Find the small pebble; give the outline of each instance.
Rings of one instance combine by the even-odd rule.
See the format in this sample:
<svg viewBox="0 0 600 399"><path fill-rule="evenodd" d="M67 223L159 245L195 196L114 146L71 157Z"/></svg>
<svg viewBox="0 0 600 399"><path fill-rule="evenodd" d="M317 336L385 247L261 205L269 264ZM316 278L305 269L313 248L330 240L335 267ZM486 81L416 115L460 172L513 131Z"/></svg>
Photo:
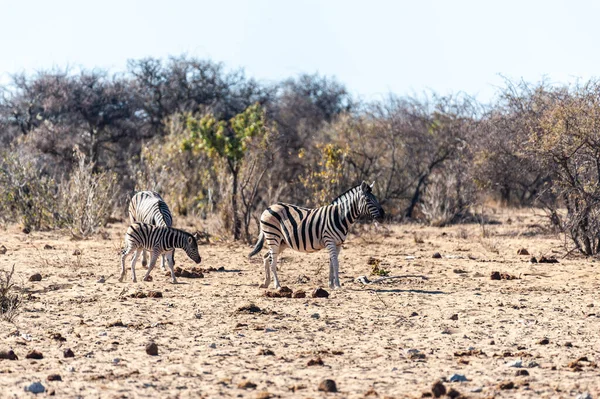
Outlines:
<svg viewBox="0 0 600 399"><path fill-rule="evenodd" d="M448 379L449 382L463 382L468 381L465 375L457 374L452 374Z"/></svg>
<svg viewBox="0 0 600 399"><path fill-rule="evenodd" d="M25 391L28 392L30 392L34 394L43 393L45 392L45 387L40 383L42 382L35 382L25 387Z"/></svg>
<svg viewBox="0 0 600 399"><path fill-rule="evenodd" d="M43 359L43 354L40 352L36 350L33 350L27 354L26 357L28 359L35 359L40 360L38 359Z"/></svg>
<svg viewBox="0 0 600 399"><path fill-rule="evenodd" d="M10 351L0 351L0 359L13 360L18 360L18 358L16 354L15 354L13 350L8 350Z"/></svg>
<svg viewBox="0 0 600 399"><path fill-rule="evenodd" d="M521 368L523 366L522 361L523 360L516 360L507 364L508 367Z"/></svg>
<svg viewBox="0 0 600 399"><path fill-rule="evenodd" d="M432 393L433 393L434 397L438 398L445 395L447 391L446 392L446 388L444 385L441 381L436 381L438 382L434 383L431 389Z"/></svg>
<svg viewBox="0 0 600 399"><path fill-rule="evenodd" d="M146 353L151 356L157 356L158 354L158 347L156 343L152 342L148 344L147 344L145 348Z"/></svg>
<svg viewBox="0 0 600 399"><path fill-rule="evenodd" d="M65 358L73 358L75 356L73 351L69 348L68 348L64 350L63 354Z"/></svg>
<svg viewBox="0 0 600 399"><path fill-rule="evenodd" d="M49 381L62 381L62 377L58 374L52 374L47 377L48 382Z"/></svg>
<svg viewBox="0 0 600 399"><path fill-rule="evenodd" d="M215 343L211 343L209 346L209 348L214 349L216 349L216 345Z"/></svg>
<svg viewBox="0 0 600 399"><path fill-rule="evenodd" d="M593 399L591 394L588 391L577 396L576 399Z"/></svg>
<svg viewBox="0 0 600 399"><path fill-rule="evenodd" d="M328 392L337 392L337 387L335 381L330 379L325 379L319 384L318 389L319 391Z"/></svg>
<svg viewBox="0 0 600 399"><path fill-rule="evenodd" d="M311 296L314 298L327 298L329 297L329 293L325 290L324 289L319 287L320 288L317 288L313 291Z"/></svg>
<svg viewBox="0 0 600 399"><path fill-rule="evenodd" d="M314 319L318 319L320 318L320 314L318 313L313 313L310 317Z"/></svg>
<svg viewBox="0 0 600 399"><path fill-rule="evenodd" d="M524 369L519 369L521 370L517 370L515 374L517 376L529 376L529 372L528 371Z"/></svg>
<svg viewBox="0 0 600 399"><path fill-rule="evenodd" d="M440 253L439 252L435 252L432 256L433 259L441 259L442 257Z"/></svg>
<svg viewBox="0 0 600 399"><path fill-rule="evenodd" d="M29 277L29 281L34 282L38 282L42 280L42 277L40 273L35 273Z"/></svg>

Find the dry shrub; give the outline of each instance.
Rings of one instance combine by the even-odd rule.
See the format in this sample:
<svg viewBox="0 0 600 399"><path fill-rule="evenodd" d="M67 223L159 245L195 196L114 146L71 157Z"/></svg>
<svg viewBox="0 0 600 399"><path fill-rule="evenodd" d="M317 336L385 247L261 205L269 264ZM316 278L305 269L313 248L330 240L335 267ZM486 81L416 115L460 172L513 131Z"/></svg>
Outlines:
<svg viewBox="0 0 600 399"><path fill-rule="evenodd" d="M9 322L13 322L19 311L20 301L18 294L13 294L14 288L13 276L14 274L14 265L13 265L10 272L3 270L0 274L0 318Z"/></svg>
<svg viewBox="0 0 600 399"><path fill-rule="evenodd" d="M33 163L22 159L13 152L7 151L1 154L0 163L0 219L4 222L21 222L26 230L37 230L50 228L60 224L60 219L56 210L58 194L58 187L55 181L40 168L36 167Z"/></svg>
<svg viewBox="0 0 600 399"><path fill-rule="evenodd" d="M75 155L79 165L73 171L69 178L60 185L61 208L65 223L73 236L82 238L97 232L98 229L106 224L113 210L118 192L117 179L116 175L104 172L94 173L94 162L86 162L86 156L76 148Z"/></svg>
<svg viewBox="0 0 600 399"><path fill-rule="evenodd" d="M466 215L475 198L475 192L474 188L471 184L465 183L463 176L449 172L436 173L431 177L426 190L422 198L421 211L427 221L431 225L437 227L442 227L460 220Z"/></svg>

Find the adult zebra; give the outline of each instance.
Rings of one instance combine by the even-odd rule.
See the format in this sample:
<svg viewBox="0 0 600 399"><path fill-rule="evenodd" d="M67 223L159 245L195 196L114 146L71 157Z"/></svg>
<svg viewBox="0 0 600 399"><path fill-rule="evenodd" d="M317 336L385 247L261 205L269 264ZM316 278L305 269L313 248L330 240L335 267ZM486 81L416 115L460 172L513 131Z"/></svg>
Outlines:
<svg viewBox="0 0 600 399"><path fill-rule="evenodd" d="M135 194L130 201L128 210L129 212L130 224L137 222L144 223L161 227L172 227L172 215L166 203L158 192L150 191L140 191ZM146 251L142 251L142 266L147 267L147 256ZM165 264L167 260L163 253L161 261L161 267L164 272L166 269Z"/></svg>
<svg viewBox="0 0 600 399"><path fill-rule="evenodd" d="M258 253L262 249L265 239L270 251L264 255L265 280L260 288L268 288L271 278L269 274L273 273L274 288L281 288L276 272L277 266L277 256L287 247L300 252L313 252L327 247L330 257L329 280L329 286L335 289L340 288L338 258L341 247L347 236L350 226L362 215L381 220L384 216L384 212L377 199L372 192L372 186L363 181L360 185L352 188L338 197L329 205L318 208L311 209L283 203L278 203L270 206L262 213L260 221L260 234L257 242L249 257Z"/></svg>

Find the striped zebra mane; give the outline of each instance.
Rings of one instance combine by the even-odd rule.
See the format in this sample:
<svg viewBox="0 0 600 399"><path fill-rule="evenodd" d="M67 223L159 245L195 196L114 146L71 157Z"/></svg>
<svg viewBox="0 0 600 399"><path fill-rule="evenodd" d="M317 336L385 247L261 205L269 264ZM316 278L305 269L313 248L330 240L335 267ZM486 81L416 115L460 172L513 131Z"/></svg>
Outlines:
<svg viewBox="0 0 600 399"><path fill-rule="evenodd" d="M333 205L343 202L346 202L349 198L354 196L355 193L353 191L357 191L361 189L361 185L360 184L358 185L353 187L341 194L333 200L330 204ZM351 193L352 192L352 195L348 195Z"/></svg>

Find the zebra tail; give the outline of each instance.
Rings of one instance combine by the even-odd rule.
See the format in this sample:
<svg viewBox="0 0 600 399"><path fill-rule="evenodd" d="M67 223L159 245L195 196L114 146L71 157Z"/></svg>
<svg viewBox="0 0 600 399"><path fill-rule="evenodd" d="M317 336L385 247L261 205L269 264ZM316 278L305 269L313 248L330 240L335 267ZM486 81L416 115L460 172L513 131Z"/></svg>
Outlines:
<svg viewBox="0 0 600 399"><path fill-rule="evenodd" d="M262 230L263 229L261 229L257 243L256 243L254 248L250 254L249 253L249 258L257 254L263 247L265 236Z"/></svg>

